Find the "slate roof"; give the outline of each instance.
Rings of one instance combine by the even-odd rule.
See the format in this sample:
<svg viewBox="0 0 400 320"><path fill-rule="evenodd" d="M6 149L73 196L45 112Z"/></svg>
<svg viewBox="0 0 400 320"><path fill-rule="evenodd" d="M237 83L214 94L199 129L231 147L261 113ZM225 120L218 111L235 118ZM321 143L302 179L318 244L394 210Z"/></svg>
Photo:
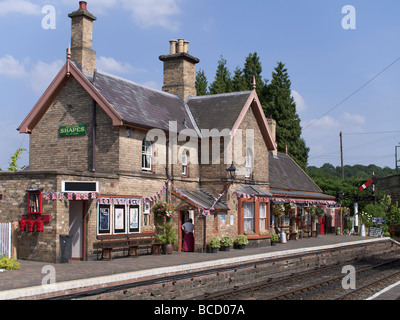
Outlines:
<svg viewBox="0 0 400 320"><path fill-rule="evenodd" d="M121 117L125 123L146 128L156 128L169 131L169 121L177 121L177 131L187 128L194 129L193 124L182 99L178 96L142 86L133 82L103 73L97 72L94 81L94 86L99 92L117 112ZM85 74L85 75L93 84L93 76Z"/></svg>
<svg viewBox="0 0 400 320"><path fill-rule="evenodd" d="M209 209L211 208L215 201L214 197L210 194L203 190L197 190L193 191L185 190L179 190L182 195L190 200L204 209ZM215 210L229 210L229 208L225 203L220 200L214 205Z"/></svg>
<svg viewBox="0 0 400 320"><path fill-rule="evenodd" d="M256 196L266 196L271 197L272 195L272 194L268 192L254 186L248 185L241 188L241 189L236 191L236 193L239 193L253 195L253 194Z"/></svg>
<svg viewBox="0 0 400 320"><path fill-rule="evenodd" d="M239 92L224 94L210 95L193 97L189 97L187 104L194 118L198 127L204 129L217 129L220 131L224 129L232 129L249 97L253 91L245 91L243 92Z"/></svg>
<svg viewBox="0 0 400 320"><path fill-rule="evenodd" d="M269 175L270 189L276 189L289 191L317 193L322 194L322 191L314 182L294 161L290 156L286 154L278 153L279 154L275 157L270 151L269 156Z"/></svg>

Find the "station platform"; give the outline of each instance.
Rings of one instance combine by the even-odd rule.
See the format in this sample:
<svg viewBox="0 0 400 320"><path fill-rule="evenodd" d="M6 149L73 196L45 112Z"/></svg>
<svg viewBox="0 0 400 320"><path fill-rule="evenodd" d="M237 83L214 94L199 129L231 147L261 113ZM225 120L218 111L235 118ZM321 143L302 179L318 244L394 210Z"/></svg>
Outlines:
<svg viewBox="0 0 400 320"><path fill-rule="evenodd" d="M171 255L143 255L133 258L116 258L110 261L82 261L63 264L53 264L22 260L18 260L21 264L21 269L17 270L0 272L0 300L19 299L28 299L35 296L48 294L54 292L67 292L100 286L114 285L128 281L137 281L156 277L169 276L183 272L196 271L228 265L237 264L264 259L282 257L300 253L306 253L321 250L326 250L360 244L389 240L389 238L373 238L354 236L321 235L317 237L301 239L296 241L292 240L284 244L279 243L275 246L252 248L247 248L243 250L232 249L226 252L220 251L216 254L204 253L181 253L175 252Z"/></svg>

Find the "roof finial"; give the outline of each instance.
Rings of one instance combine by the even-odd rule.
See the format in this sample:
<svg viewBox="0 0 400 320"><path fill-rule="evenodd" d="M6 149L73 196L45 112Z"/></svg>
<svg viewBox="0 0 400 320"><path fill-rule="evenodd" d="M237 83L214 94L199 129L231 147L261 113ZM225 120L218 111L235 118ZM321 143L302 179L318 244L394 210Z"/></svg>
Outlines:
<svg viewBox="0 0 400 320"><path fill-rule="evenodd" d="M67 77L71 76L70 75L70 68L71 56L71 52L70 43L67 50L67 64L66 62L67 71L66 69Z"/></svg>
<svg viewBox="0 0 400 320"><path fill-rule="evenodd" d="M254 75L253 78L253 89L256 90L256 79Z"/></svg>

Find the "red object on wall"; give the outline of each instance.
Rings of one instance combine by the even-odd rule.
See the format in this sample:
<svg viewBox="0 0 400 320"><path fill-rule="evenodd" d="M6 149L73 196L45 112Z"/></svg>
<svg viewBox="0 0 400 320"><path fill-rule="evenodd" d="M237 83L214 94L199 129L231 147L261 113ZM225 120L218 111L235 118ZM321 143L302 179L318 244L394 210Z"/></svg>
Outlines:
<svg viewBox="0 0 400 320"><path fill-rule="evenodd" d="M36 231L41 232L43 231L44 225L44 220L36 220Z"/></svg>
<svg viewBox="0 0 400 320"><path fill-rule="evenodd" d="M28 231L33 232L35 230L35 226L36 222L35 220L28 220Z"/></svg>
<svg viewBox="0 0 400 320"><path fill-rule="evenodd" d="M26 231L26 228L27 220L19 220L19 223L20 231Z"/></svg>
<svg viewBox="0 0 400 320"><path fill-rule="evenodd" d="M44 215L44 222L50 222L50 215L46 214L48 215Z"/></svg>

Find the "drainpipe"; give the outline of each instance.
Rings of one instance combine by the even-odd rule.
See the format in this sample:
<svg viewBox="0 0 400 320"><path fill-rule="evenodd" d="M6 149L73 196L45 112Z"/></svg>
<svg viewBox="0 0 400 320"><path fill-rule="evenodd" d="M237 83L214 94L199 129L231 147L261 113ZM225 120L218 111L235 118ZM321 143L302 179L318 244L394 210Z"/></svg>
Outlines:
<svg viewBox="0 0 400 320"><path fill-rule="evenodd" d="M95 162L96 160L95 155L96 137L96 125L97 127L96 118L96 102L97 101L93 100L93 109L92 128L92 172L95 172L95 167L96 169Z"/></svg>

